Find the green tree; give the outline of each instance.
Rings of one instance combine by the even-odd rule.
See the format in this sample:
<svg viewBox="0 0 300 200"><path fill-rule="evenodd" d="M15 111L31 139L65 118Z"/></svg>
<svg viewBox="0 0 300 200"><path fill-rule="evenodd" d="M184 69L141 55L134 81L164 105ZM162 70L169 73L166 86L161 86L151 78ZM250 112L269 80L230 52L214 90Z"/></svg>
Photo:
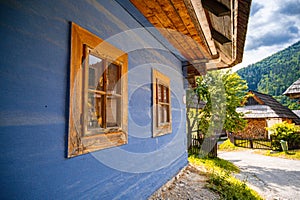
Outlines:
<svg viewBox="0 0 300 200"><path fill-rule="evenodd" d="M222 75L222 80L224 84L225 89L226 103L226 116L224 126L225 131L234 132L241 130L246 126L246 120L242 119L243 115L242 113L238 113L236 112L236 108L242 105L243 101L247 98L247 90L248 92L247 82L240 77L237 73L230 73L230 71L228 71Z"/></svg>
<svg viewBox="0 0 300 200"><path fill-rule="evenodd" d="M208 134L208 125L212 123L213 115L217 116L213 119L220 119L220 117L224 117L222 123L223 127L217 127L218 129L221 128L226 130L232 132L243 129L246 123L242 117L242 113L237 113L236 108L240 106L244 100L247 94L247 89L248 89L246 81L242 79L237 73L232 73L229 71L212 71L207 74L205 78L198 78L197 81L198 86L196 90L200 99L207 102L205 107L200 111L200 122L199 127L202 132Z"/></svg>
<svg viewBox="0 0 300 200"><path fill-rule="evenodd" d="M209 72L204 76L196 78L197 87L189 91L187 96L192 95L196 96L198 103L205 103L205 106L200 106L195 109L187 109L187 116L188 138L191 137L191 131L197 127L198 134L198 138L203 138L200 136L213 137L225 130L231 132L243 129L247 122L242 118L242 114L236 112L236 108L241 105L245 98L248 88L245 80L244 80L236 73L231 73L231 71L220 71L213 71ZM190 103L195 103L195 98L187 98L187 107L189 107ZM199 142L204 146L203 140Z"/></svg>

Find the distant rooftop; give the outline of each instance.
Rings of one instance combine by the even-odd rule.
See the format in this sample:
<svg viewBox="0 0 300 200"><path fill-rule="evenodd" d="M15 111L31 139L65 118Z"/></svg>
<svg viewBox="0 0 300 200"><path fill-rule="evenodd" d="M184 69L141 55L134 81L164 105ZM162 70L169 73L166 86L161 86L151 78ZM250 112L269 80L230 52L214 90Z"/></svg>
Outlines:
<svg viewBox="0 0 300 200"><path fill-rule="evenodd" d="M288 88L283 94L289 96L291 98L300 98L300 78L296 81L289 87Z"/></svg>
<svg viewBox="0 0 300 200"><path fill-rule="evenodd" d="M288 108L284 106L275 99L270 95L261 93L254 91L248 91L253 94L253 97L250 97L244 107L237 108L237 112L241 112L244 113L244 117L247 118L285 118L292 119L295 124L300 124L300 118Z"/></svg>
<svg viewBox="0 0 300 200"><path fill-rule="evenodd" d="M293 114L294 112L300 119L300 110L292 110Z"/></svg>
<svg viewBox="0 0 300 200"><path fill-rule="evenodd" d="M241 112L244 113L244 118L250 119L251 118L295 118L295 116L288 112L289 113L284 113L282 112L278 113L269 106L265 105L250 105L248 106L240 107L236 109L237 112Z"/></svg>

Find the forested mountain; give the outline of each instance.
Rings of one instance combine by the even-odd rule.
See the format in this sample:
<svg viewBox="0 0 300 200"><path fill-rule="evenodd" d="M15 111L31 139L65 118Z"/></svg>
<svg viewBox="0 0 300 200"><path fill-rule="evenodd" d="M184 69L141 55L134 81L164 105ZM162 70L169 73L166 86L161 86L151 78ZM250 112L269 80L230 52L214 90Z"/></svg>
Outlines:
<svg viewBox="0 0 300 200"><path fill-rule="evenodd" d="M300 40L298 42L289 47L266 58L254 64L248 66L237 71L237 72L243 79L247 81L249 90L253 90L261 92L267 94L271 95L284 105L289 107L291 109L300 109L300 105L286 97L283 93L293 82L300 78Z"/></svg>

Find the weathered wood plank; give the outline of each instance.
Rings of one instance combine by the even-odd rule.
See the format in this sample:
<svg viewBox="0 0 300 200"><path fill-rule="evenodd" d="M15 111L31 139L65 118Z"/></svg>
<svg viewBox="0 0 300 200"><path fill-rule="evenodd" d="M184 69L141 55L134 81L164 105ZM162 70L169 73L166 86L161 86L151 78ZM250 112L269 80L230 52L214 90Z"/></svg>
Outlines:
<svg viewBox="0 0 300 200"><path fill-rule="evenodd" d="M206 55L207 58L211 58L218 54L218 53L213 40L211 36L210 28L207 17L206 16L204 10L200 1L194 0L184 0L184 2L187 8L190 15L191 19L194 24L197 31L201 38L203 38L203 41L209 52L209 55Z"/></svg>
<svg viewBox="0 0 300 200"><path fill-rule="evenodd" d="M191 20L189 13L183 1L174 0L151 1L141 0L130 0L143 14L153 25L159 28L171 29L175 31L165 31L160 30L163 36L167 37L170 43L181 52L184 57L189 60L200 59L204 57L210 57L210 54L205 42L205 38L200 38L199 34L195 28L194 24ZM177 8L173 3L173 1L177 4ZM189 30L193 30L193 33L190 33ZM183 16L187 20L183 21Z"/></svg>
<svg viewBox="0 0 300 200"><path fill-rule="evenodd" d="M180 19L175 19L179 17L174 14L174 8L170 6L168 6L168 2L159 3L159 1L152 1L144 0L144 2L150 9L154 9L156 14L155 14L161 25L161 27L174 30L175 31L166 31L171 35L173 36L174 40L171 41L173 42L177 42L182 48L178 49L181 53L183 52L189 56L186 58L190 58L194 59L198 57L190 47L190 45L186 42L184 37L181 37L183 36L177 33L181 33L186 34L188 33L184 26L180 25L181 24Z"/></svg>
<svg viewBox="0 0 300 200"><path fill-rule="evenodd" d="M223 4L215 0L202 0L202 4L204 8L212 13L218 17L225 16L227 15L230 16L231 12L229 8L228 8Z"/></svg>
<svg viewBox="0 0 300 200"><path fill-rule="evenodd" d="M205 38L200 38L200 36L195 27L194 23L193 23L186 7L183 1L181 0L169 0L171 5L174 7L174 10L180 19L181 20L180 23L182 23L188 31L188 36L192 39L193 39L191 47L199 59L200 57L204 58L205 56L209 56L208 50L205 45L204 40L205 42Z"/></svg>
<svg viewBox="0 0 300 200"><path fill-rule="evenodd" d="M231 39L228 38L221 33L214 29L212 29L212 35L213 39L214 39L218 42L223 45L223 44L227 43L232 42Z"/></svg>
<svg viewBox="0 0 300 200"><path fill-rule="evenodd" d="M137 7L142 13L155 27L160 28L159 30L164 37L176 48L177 48L184 57L189 58L193 58L197 56L191 51L188 51L188 44L175 36L174 35L177 29L176 28L172 22L165 13L160 6L156 1L131 0L135 7ZM170 30L175 30L173 31Z"/></svg>

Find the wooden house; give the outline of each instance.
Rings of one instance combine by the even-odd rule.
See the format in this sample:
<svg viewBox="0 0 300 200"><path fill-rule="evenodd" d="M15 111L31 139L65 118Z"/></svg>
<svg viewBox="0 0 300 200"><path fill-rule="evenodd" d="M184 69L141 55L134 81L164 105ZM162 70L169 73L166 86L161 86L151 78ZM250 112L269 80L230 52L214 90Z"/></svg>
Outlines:
<svg viewBox="0 0 300 200"><path fill-rule="evenodd" d="M287 96L292 99L298 99L300 104L300 77L298 80L294 82L291 86L289 86L285 92L283 94Z"/></svg>
<svg viewBox="0 0 300 200"><path fill-rule="evenodd" d="M242 61L243 50L249 15L251 0L120 0L40 1L2 0L0 4L0 31L2 55L0 59L0 90L1 102L0 106L1 158L1 199L145 199L187 165L186 128L186 109L183 100L187 87L194 87L195 77L209 70L231 67Z"/></svg>
<svg viewBox="0 0 300 200"><path fill-rule="evenodd" d="M272 96L254 91L249 91L252 95L247 100L244 106L237 108L237 111L244 113L244 117L248 122L246 128L242 131L235 134L245 138L260 138L265 139L269 137L270 135L266 129L266 127L270 127L275 124L285 121L291 123L300 124L300 118L294 113L289 109L281 104L275 99Z"/></svg>
<svg viewBox="0 0 300 200"><path fill-rule="evenodd" d="M298 99L298 103L300 104L300 77L298 80L293 83L293 84L289 86L285 92L283 94L287 96L292 99ZM300 117L300 110L291 110L299 117Z"/></svg>

